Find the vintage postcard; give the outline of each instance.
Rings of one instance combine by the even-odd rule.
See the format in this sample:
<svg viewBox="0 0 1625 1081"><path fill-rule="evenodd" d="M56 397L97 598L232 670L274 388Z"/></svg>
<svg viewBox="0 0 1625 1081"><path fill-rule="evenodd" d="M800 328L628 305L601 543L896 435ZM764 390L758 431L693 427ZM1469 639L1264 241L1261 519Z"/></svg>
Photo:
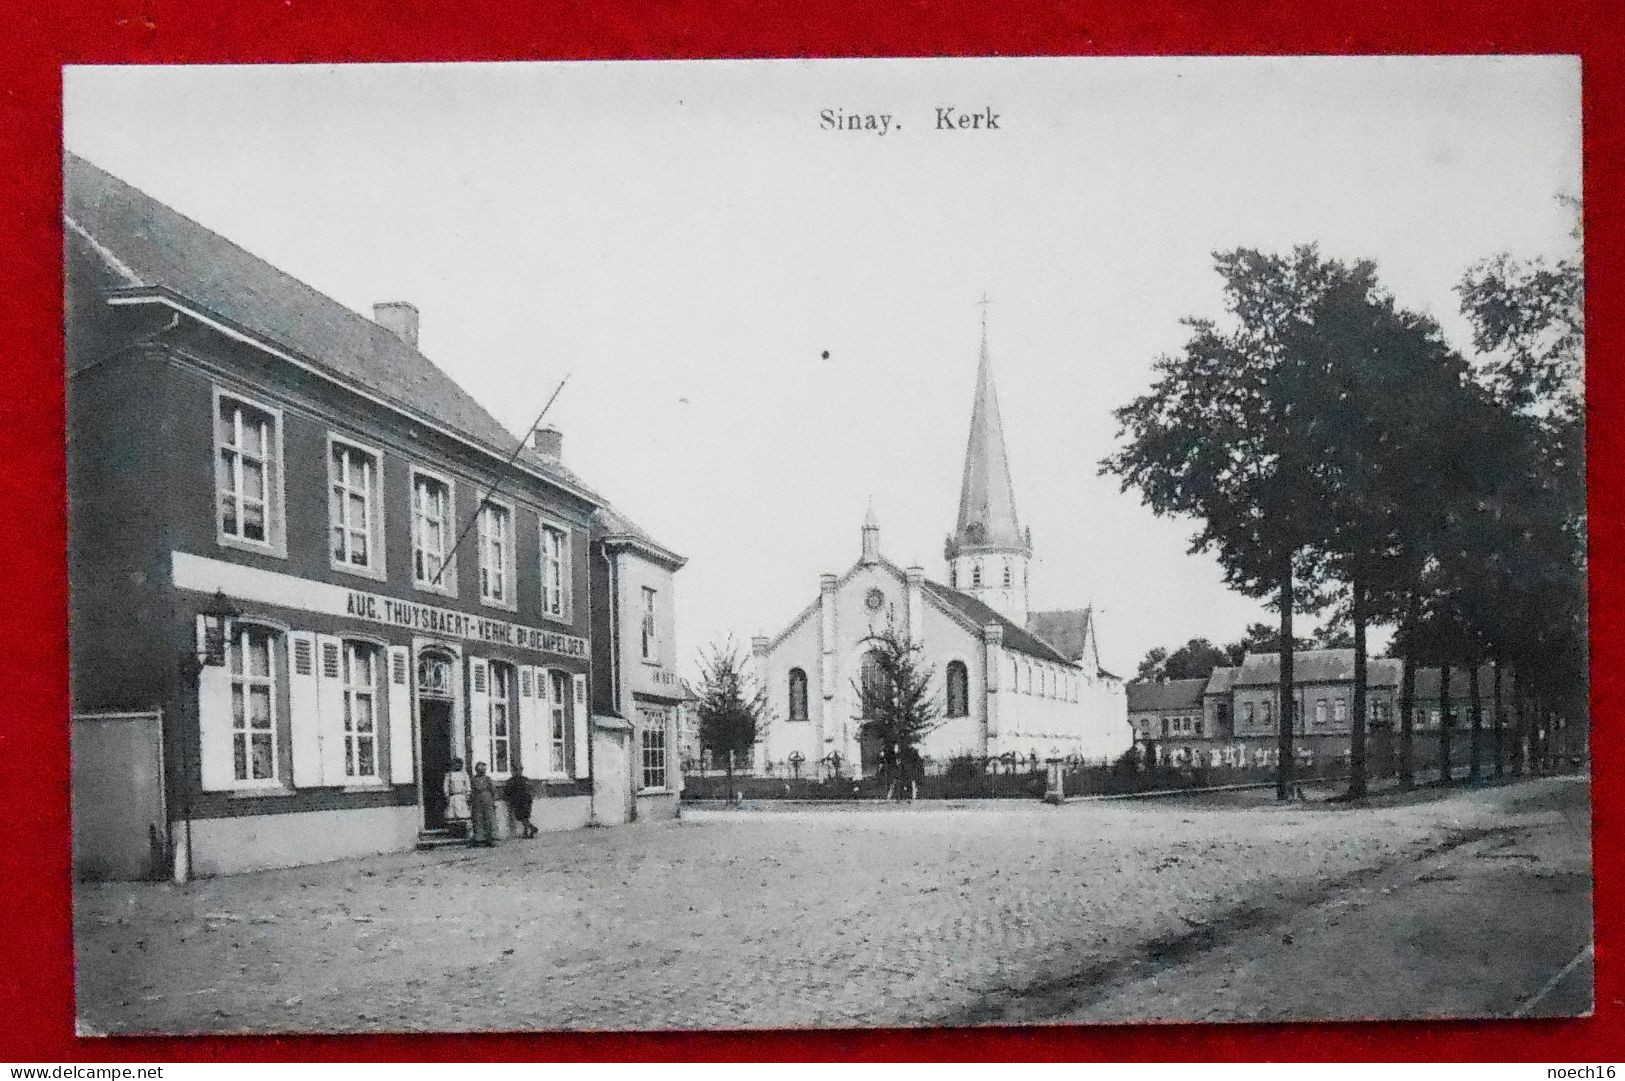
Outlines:
<svg viewBox="0 0 1625 1081"><path fill-rule="evenodd" d="M63 196L77 1014L82 1034L774 1028L1575 1016L1593 1002L1579 60L1565 55L68 67L64 72Z"/></svg>

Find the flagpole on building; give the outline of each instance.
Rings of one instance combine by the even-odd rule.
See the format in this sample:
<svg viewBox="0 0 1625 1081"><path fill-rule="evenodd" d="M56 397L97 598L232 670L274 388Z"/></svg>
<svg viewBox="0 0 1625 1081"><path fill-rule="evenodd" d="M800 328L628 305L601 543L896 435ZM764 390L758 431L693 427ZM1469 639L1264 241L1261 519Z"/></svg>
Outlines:
<svg viewBox="0 0 1625 1081"><path fill-rule="evenodd" d="M498 471L490 485L476 504L472 515L457 536L451 548L445 555L430 585L438 585L447 566L452 565L453 558L467 534L477 520L488 500L494 495L502 480L502 472ZM568 372L562 379L536 418L521 437L517 446L504 463L504 469L513 465L548 412L570 377Z"/></svg>

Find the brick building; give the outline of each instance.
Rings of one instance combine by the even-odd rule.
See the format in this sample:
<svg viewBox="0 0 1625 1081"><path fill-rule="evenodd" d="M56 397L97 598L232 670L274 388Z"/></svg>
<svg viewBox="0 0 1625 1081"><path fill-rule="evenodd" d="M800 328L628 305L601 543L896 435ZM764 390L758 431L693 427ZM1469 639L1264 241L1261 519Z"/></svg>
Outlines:
<svg viewBox="0 0 1625 1081"><path fill-rule="evenodd" d="M1130 719L1137 743L1156 760L1182 764L1244 764L1272 754L1278 742L1279 654L1248 653L1240 666L1215 668L1206 680L1135 681L1127 685ZM1350 649L1298 650L1294 662L1294 731L1300 755L1311 760L1348 755L1352 724L1354 651ZM1367 661L1367 717L1373 761L1388 762L1399 725L1402 661L1378 656ZM1431 743L1416 745L1418 761L1435 754L1441 726L1439 668L1417 668L1413 731ZM1457 731L1470 727L1466 671L1454 671L1451 708ZM1483 727L1493 728L1493 669L1486 664L1478 672ZM1501 725L1513 724L1513 679L1503 672Z"/></svg>
<svg viewBox="0 0 1625 1081"><path fill-rule="evenodd" d="M524 447L417 348L418 311L408 303L378 304L370 321L85 161L68 156L65 171L70 564L76 839L80 874L126 878L170 860L194 874L224 873L411 847L444 825L443 779L452 758L485 763L499 781L521 767L531 781L538 827L563 828L621 817L595 792L589 683L607 636L591 603L595 520L606 504L562 462L560 433L544 428ZM133 755L96 753L110 729L94 720L137 713L156 717L154 768L133 767ZM91 823L145 824L151 851ZM656 620L670 635L670 589L656 596ZM618 538L606 530L599 549L617 552ZM210 639L216 612L232 616ZM672 725L665 714L634 723Z"/></svg>

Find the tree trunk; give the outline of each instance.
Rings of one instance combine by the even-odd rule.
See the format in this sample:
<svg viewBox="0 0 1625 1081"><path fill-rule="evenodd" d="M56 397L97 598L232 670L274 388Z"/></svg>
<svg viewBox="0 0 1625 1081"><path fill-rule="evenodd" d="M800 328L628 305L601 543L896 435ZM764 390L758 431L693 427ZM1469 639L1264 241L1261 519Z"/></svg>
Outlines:
<svg viewBox="0 0 1625 1081"><path fill-rule="evenodd" d="M1363 798L1367 793L1367 741L1366 737L1367 699L1366 619L1363 583L1356 574L1351 583L1351 613L1354 641L1354 679L1350 742L1350 772L1347 795L1350 799Z"/></svg>
<svg viewBox="0 0 1625 1081"><path fill-rule="evenodd" d="M735 801L735 792L733 784L733 751L729 750L726 755L726 765L725 770L726 774L727 794L727 803L732 805Z"/></svg>
<svg viewBox="0 0 1625 1081"><path fill-rule="evenodd" d="M1453 724L1450 693L1451 665L1446 661L1440 665L1440 719L1439 742L1439 785L1449 785L1452 781L1452 776L1450 755L1451 749L1451 732Z"/></svg>
<svg viewBox="0 0 1625 1081"><path fill-rule="evenodd" d="M1469 764L1469 782L1475 784L1481 779L1482 720L1482 707L1479 680L1481 666L1476 662L1468 671L1469 713L1471 726Z"/></svg>
<svg viewBox="0 0 1625 1081"><path fill-rule="evenodd" d="M1492 694L1492 750L1494 758L1493 774L1498 780L1504 776L1505 754L1503 735L1502 664L1499 655L1492 659L1493 671Z"/></svg>
<svg viewBox="0 0 1625 1081"><path fill-rule="evenodd" d="M1294 590L1292 553L1285 560L1279 587L1280 626L1278 703L1279 709L1277 785L1276 799L1282 802L1292 797L1293 759L1294 660L1293 610Z"/></svg>
<svg viewBox="0 0 1625 1081"><path fill-rule="evenodd" d="M1399 784L1402 789L1410 789L1414 784L1414 749L1413 745L1416 668L1408 649L1403 659L1400 708L1400 735L1397 771ZM1408 595L1404 620L1407 629L1413 627L1419 607L1418 596L1414 592Z"/></svg>
<svg viewBox="0 0 1625 1081"><path fill-rule="evenodd" d="M1514 777L1524 777L1527 752L1527 736L1525 695L1519 673L1515 670L1513 694L1513 704L1514 714L1512 772Z"/></svg>

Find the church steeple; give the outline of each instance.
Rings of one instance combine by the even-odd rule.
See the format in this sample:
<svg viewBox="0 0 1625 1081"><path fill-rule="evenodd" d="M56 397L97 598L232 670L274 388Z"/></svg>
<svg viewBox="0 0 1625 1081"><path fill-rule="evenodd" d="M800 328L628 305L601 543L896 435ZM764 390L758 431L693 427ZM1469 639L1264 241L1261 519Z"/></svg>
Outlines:
<svg viewBox="0 0 1625 1081"><path fill-rule="evenodd" d="M1019 523L987 338L986 303L984 296L977 383L964 464L957 524L946 546L951 584L977 597L1019 624L1026 624L1028 563L1031 553L1030 539Z"/></svg>

